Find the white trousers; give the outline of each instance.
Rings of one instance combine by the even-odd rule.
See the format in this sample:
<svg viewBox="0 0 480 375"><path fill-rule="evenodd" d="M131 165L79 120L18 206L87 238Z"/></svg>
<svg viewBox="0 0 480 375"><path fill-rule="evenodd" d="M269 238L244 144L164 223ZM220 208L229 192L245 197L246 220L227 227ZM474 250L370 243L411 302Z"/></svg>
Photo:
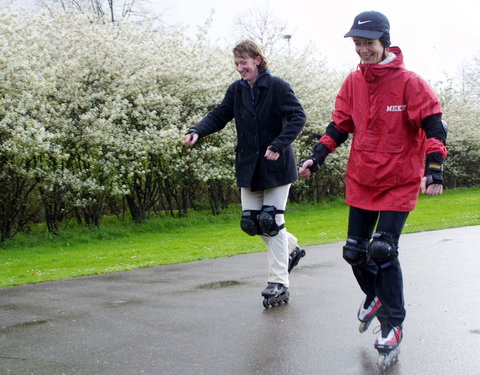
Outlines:
<svg viewBox="0 0 480 375"><path fill-rule="evenodd" d="M276 235L271 237L260 235L268 247L268 275L267 282L283 283L287 288L289 285L288 262L289 254L298 244L298 239L284 228ZM241 196L242 210L261 210L263 206L273 206L277 209L281 210L285 210L291 183L286 185L260 191L252 192L250 188L241 188ZM275 218L277 225L285 224L284 214L277 214Z"/></svg>

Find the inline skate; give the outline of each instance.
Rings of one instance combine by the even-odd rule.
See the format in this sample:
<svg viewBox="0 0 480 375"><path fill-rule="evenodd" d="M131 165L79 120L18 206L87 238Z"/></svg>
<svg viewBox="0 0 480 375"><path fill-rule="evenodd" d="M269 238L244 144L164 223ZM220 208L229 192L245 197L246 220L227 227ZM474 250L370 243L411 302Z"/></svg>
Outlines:
<svg viewBox="0 0 480 375"><path fill-rule="evenodd" d="M289 292L287 287L280 283L269 282L266 288L262 291L262 295L264 298L263 305L266 309L280 305L284 303L288 303L289 299Z"/></svg>
<svg viewBox="0 0 480 375"><path fill-rule="evenodd" d="M369 305L365 306L366 302L366 298L365 298L359 308L357 316L360 322L359 331L361 334L368 330L368 328L375 317L377 313L381 306L380 300L376 296Z"/></svg>
<svg viewBox="0 0 480 375"><path fill-rule="evenodd" d="M379 356L377 362L378 368L382 371L386 370L391 364L397 360L400 353L400 349L399 345L402 339L403 334L401 326L395 326L393 327L389 325L388 326L382 325L377 339L374 345L375 349L377 349Z"/></svg>
<svg viewBox="0 0 480 375"><path fill-rule="evenodd" d="M305 256L306 252L304 249L297 246L289 255L289 259L288 270L289 274L293 268L298 264L301 258Z"/></svg>

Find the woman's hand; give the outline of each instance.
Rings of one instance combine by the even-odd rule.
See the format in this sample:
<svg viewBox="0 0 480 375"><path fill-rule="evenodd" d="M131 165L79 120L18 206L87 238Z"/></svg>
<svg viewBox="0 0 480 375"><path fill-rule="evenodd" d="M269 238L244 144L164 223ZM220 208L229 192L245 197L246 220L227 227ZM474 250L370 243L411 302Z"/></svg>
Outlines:
<svg viewBox="0 0 480 375"><path fill-rule="evenodd" d="M264 157L268 160L273 161L277 160L280 156L280 153L270 150L272 149L267 149L265 154Z"/></svg>
<svg viewBox="0 0 480 375"><path fill-rule="evenodd" d="M307 159L301 163L301 165L299 168L298 172L301 178L307 179L310 178L310 177L312 173L309 167L311 167L314 163L315 162L311 159Z"/></svg>
<svg viewBox="0 0 480 375"><path fill-rule="evenodd" d="M183 139L184 143L190 146L193 146L197 141L199 137L200 136L196 133L191 133L184 135Z"/></svg>
<svg viewBox="0 0 480 375"><path fill-rule="evenodd" d="M421 191L423 194L430 195L441 195L443 192L443 185L441 184L432 184L427 187L426 184L427 180L426 176L422 178L421 183Z"/></svg>

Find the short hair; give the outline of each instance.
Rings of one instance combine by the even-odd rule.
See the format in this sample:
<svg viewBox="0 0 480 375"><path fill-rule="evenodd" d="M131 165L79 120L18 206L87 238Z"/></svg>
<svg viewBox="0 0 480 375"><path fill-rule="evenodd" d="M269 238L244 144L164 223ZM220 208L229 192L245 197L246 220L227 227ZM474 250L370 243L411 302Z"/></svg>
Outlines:
<svg viewBox="0 0 480 375"><path fill-rule="evenodd" d="M259 72L261 73L265 72L268 68L267 64L267 60L263 54L261 47L257 43L252 40L243 40L236 45L233 49L234 56L242 57L246 55L247 56L254 59L261 56L262 61L259 67Z"/></svg>

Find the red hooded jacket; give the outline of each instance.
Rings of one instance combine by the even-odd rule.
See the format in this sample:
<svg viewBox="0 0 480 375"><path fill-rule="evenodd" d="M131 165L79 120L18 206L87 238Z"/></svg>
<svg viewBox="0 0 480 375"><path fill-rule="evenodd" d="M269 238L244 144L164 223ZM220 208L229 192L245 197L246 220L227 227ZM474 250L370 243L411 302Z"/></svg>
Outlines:
<svg viewBox="0 0 480 375"><path fill-rule="evenodd" d="M438 152L446 159L447 151L445 146L440 140L433 138L426 139L421 122L433 114L441 115L441 104L432 89L421 77L405 69L401 50L397 47L392 47L388 50L396 55L395 59L385 64L360 64L359 69L351 73L344 82L336 98L335 108L332 117L338 131L353 133L353 140L347 167L346 203L351 206L374 211L398 211L407 212L413 210L417 201L421 179L424 174L425 158L427 153ZM337 145L330 136L324 136L320 140L332 153Z"/></svg>

